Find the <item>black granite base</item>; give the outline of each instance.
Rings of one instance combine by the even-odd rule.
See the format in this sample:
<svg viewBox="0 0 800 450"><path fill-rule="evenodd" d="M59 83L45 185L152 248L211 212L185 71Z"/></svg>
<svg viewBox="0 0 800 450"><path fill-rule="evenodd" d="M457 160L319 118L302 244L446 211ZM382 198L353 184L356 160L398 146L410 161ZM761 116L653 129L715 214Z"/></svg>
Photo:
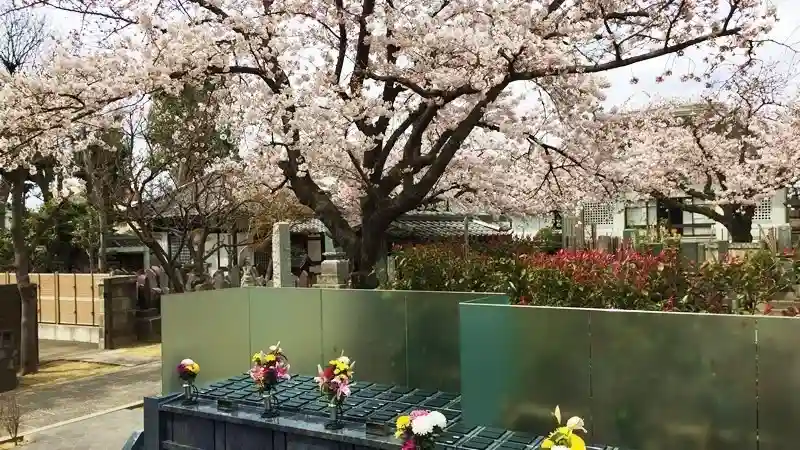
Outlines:
<svg viewBox="0 0 800 450"><path fill-rule="evenodd" d="M321 397L312 377L298 376L279 384L275 394L280 404L281 415L276 418L261 418L262 402L247 374L212 384L201 391L196 405L183 405L179 395L145 399L144 450L180 449L185 450L281 450L290 449L339 450L398 449L402 443L388 432L378 435L367 432L367 428L393 430L396 417L416 409L438 410L448 419L448 427L437 439L438 447L443 450L465 449L472 450L537 450L545 437L499 429L466 425L461 420L460 395L456 393L433 391L361 382L353 386L353 394L346 400L343 410L345 425L342 430L326 430L327 404ZM620 450L613 447L591 445L590 450ZM227 407L219 409L219 399Z"/></svg>
<svg viewBox="0 0 800 450"><path fill-rule="evenodd" d="M393 427L396 417L417 409L439 410L450 423L459 422L461 415L460 396L455 393L423 390L397 386L384 385L360 381L351 388L352 395L343 404L343 416L345 420L361 423L383 423ZM327 402L321 398L318 388L312 377L295 375L291 380L280 382L275 391L275 396L281 409L310 415L327 417ZM214 383L208 388L200 391L200 398L210 400L222 399L244 406L261 407L262 400L247 373L224 381Z"/></svg>

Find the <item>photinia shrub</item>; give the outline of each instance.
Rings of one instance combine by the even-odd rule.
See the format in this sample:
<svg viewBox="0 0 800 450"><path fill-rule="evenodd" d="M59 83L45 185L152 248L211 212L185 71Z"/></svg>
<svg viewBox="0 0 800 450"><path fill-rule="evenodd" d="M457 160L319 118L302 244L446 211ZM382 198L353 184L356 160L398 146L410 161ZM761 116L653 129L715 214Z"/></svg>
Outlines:
<svg viewBox="0 0 800 450"><path fill-rule="evenodd" d="M476 291L508 293L513 304L600 308L726 313L736 311L753 313L757 305L769 301L776 293L789 288L793 269L767 251L755 253L743 260L730 259L723 262L696 264L682 259L676 248L667 248L658 253L642 252L626 249L613 253L596 250L561 250L551 254L543 251L530 241L505 241L485 244L464 254L463 243L425 244L395 250L396 277L385 287L395 289L446 291Z"/></svg>

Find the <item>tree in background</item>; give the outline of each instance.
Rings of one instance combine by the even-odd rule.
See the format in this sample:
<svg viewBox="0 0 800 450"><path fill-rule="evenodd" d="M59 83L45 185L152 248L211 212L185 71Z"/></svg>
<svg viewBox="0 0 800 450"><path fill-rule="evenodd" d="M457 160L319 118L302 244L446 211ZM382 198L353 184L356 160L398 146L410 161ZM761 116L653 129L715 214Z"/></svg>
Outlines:
<svg viewBox="0 0 800 450"><path fill-rule="evenodd" d="M70 221L73 229L70 242L76 248L81 250L86 253L89 263L89 272L94 273L99 270L95 265L95 260L100 264L105 263L105 257L97 254L103 254L104 237L108 232L107 225L102 222L100 211L94 205L87 203L81 203L74 206L80 213L75 215Z"/></svg>
<svg viewBox="0 0 800 450"><path fill-rule="evenodd" d="M92 267L101 273L108 272L107 247L115 218L114 203L116 198L126 199L129 195L130 167L133 149L133 140L127 139L121 128L109 128L102 133L96 141L75 155L74 162L76 169L74 175L85 182L86 198L90 205L87 216L94 216L90 220L97 219L97 240L86 248L96 260L97 264L92 261ZM89 232L86 228L90 223L83 220L80 225L83 233ZM122 117L118 115L116 122L122 122Z"/></svg>
<svg viewBox="0 0 800 450"><path fill-rule="evenodd" d="M794 93L787 91L791 75L777 69L774 64L753 63L718 84L710 83L700 99L672 99L656 101L645 108L599 115L593 126L573 130L558 148L536 140L535 144L552 154L551 164L561 168L552 172L565 185L577 185L580 180L586 188L584 196L592 195L591 188L601 184L612 197L654 199L669 207L704 216L724 226L733 242L753 242L752 229L756 207L763 199L771 199L777 191L790 187L800 179L800 108Z"/></svg>

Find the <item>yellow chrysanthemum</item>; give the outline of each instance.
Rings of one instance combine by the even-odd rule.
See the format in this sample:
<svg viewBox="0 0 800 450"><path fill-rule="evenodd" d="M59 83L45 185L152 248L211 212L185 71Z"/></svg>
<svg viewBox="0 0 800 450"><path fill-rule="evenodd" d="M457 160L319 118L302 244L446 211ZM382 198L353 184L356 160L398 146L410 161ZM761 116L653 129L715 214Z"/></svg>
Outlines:
<svg viewBox="0 0 800 450"><path fill-rule="evenodd" d="M197 374L199 373L200 369L199 364L195 363L191 365L190 365L189 369L192 373Z"/></svg>
<svg viewBox="0 0 800 450"><path fill-rule="evenodd" d="M276 356L273 354L268 354L265 359L266 362L272 362L276 360Z"/></svg>
<svg viewBox="0 0 800 450"><path fill-rule="evenodd" d="M406 430L411 424L411 419L409 415L405 415L397 418L396 423L396 428L395 437L398 438L402 437Z"/></svg>
<svg viewBox="0 0 800 450"><path fill-rule="evenodd" d="M582 438L576 434L573 433L572 430L567 427L559 427L549 438L545 439L541 446L542 449L550 449L557 444L551 438L558 434L567 437L569 440L569 450L586 450L586 445Z"/></svg>

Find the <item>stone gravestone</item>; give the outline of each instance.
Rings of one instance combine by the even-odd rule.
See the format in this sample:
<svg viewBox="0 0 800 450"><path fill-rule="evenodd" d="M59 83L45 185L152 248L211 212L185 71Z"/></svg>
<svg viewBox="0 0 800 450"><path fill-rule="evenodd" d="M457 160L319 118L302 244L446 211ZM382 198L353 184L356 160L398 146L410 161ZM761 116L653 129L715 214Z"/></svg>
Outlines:
<svg viewBox="0 0 800 450"><path fill-rule="evenodd" d="M287 222L279 222L274 224L273 230L272 247L273 277L273 287L294 287L293 275L291 272L291 257L290 224Z"/></svg>
<svg viewBox="0 0 800 450"><path fill-rule="evenodd" d="M147 278L146 271L144 272L136 276L137 294L137 305L138 309L146 309L151 308L153 293L152 295L151 281Z"/></svg>
<svg viewBox="0 0 800 450"><path fill-rule="evenodd" d="M613 252L613 240L611 236L597 236L597 249L604 252Z"/></svg>
<svg viewBox="0 0 800 450"><path fill-rule="evenodd" d="M190 271L186 274L184 288L184 292L193 292L195 287L201 280L195 273Z"/></svg>
<svg viewBox="0 0 800 450"><path fill-rule="evenodd" d="M223 289L227 287L226 284L225 273L221 269L217 269L212 276L214 289Z"/></svg>
<svg viewBox="0 0 800 450"><path fill-rule="evenodd" d="M242 277L240 287L249 287L257 285L257 281L254 275L254 271L251 267L245 266L243 271L244 273Z"/></svg>
<svg viewBox="0 0 800 450"><path fill-rule="evenodd" d="M234 287L241 286L241 266L232 266L229 270L229 285Z"/></svg>
<svg viewBox="0 0 800 450"><path fill-rule="evenodd" d="M158 281L157 284L161 291L161 294L167 294L170 292L169 285L169 279L165 271L161 267L157 266L153 266L151 269L157 278Z"/></svg>
<svg viewBox="0 0 800 450"><path fill-rule="evenodd" d="M330 237L325 235L325 252L323 255L324 260L322 261L316 287L329 288L346 288L349 275L349 263L341 249L336 248Z"/></svg>
<svg viewBox="0 0 800 450"><path fill-rule="evenodd" d="M777 251L781 253L791 250L793 248L792 243L792 233L791 226L779 226L776 231L777 245Z"/></svg>

